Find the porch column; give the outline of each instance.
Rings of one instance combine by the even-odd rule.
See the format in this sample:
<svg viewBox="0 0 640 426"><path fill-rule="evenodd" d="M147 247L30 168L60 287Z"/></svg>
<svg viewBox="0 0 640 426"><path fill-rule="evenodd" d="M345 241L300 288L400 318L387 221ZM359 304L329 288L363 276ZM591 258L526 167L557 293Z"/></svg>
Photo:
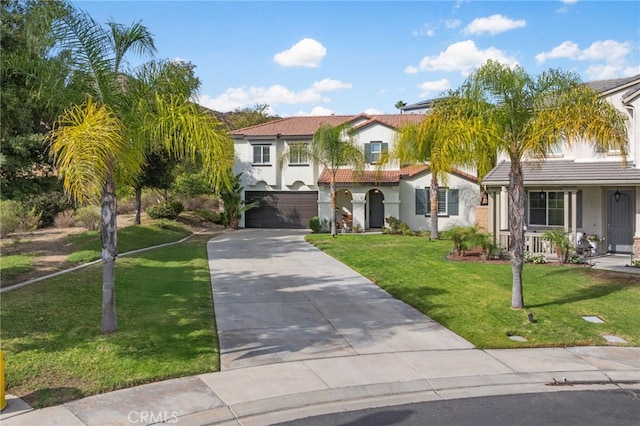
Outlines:
<svg viewBox="0 0 640 426"><path fill-rule="evenodd" d="M318 216L320 220L326 220L330 222L331 207L330 200L330 192L328 187L320 186L318 192Z"/></svg>
<svg viewBox="0 0 640 426"><path fill-rule="evenodd" d="M488 199L488 227L487 231L492 237L493 243L497 244L499 240L498 230L496 224L496 213L497 215L496 206L496 201L497 193L493 191L487 191Z"/></svg>
<svg viewBox="0 0 640 426"><path fill-rule="evenodd" d="M635 229L633 241L633 260L640 260L640 186L636 186L635 191Z"/></svg>
<svg viewBox="0 0 640 426"><path fill-rule="evenodd" d="M385 220L383 226L383 228L387 226L386 222L386 218L391 216L402 220L400 212L400 208L399 187L392 187L388 188L385 188L383 192L384 196L383 204L384 206L384 216Z"/></svg>
<svg viewBox="0 0 640 426"><path fill-rule="evenodd" d="M572 226L571 227L571 232L573 244L577 245L578 241L577 240L577 190L570 190L570 201L572 209L571 222Z"/></svg>
<svg viewBox="0 0 640 426"><path fill-rule="evenodd" d="M502 187L498 200L499 200L499 222L498 222L500 230L509 228L508 219L508 195L506 187Z"/></svg>
<svg viewBox="0 0 640 426"><path fill-rule="evenodd" d="M365 216L365 210L366 202L365 198L366 194L352 192L353 222L352 227L360 226L363 231L366 229Z"/></svg>

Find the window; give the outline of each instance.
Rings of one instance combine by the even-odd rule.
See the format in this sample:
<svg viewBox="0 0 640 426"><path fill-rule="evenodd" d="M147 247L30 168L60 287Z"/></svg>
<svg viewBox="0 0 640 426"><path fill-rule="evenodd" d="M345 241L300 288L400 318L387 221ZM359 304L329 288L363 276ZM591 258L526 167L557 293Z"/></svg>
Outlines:
<svg viewBox="0 0 640 426"><path fill-rule="evenodd" d="M382 154L388 150L388 144L380 141L375 141L365 144L365 162L372 164L376 164L380 162Z"/></svg>
<svg viewBox="0 0 640 426"><path fill-rule="evenodd" d="M270 164L270 145L253 145L253 164L262 165L266 164Z"/></svg>
<svg viewBox="0 0 640 426"><path fill-rule="evenodd" d="M289 165L308 165L308 159L307 155L308 145L301 143L290 144L289 151Z"/></svg>
<svg viewBox="0 0 640 426"><path fill-rule="evenodd" d="M528 193L529 209L529 225L554 226L564 226L564 192L541 191Z"/></svg>
<svg viewBox="0 0 640 426"><path fill-rule="evenodd" d="M437 205L438 216L454 216L459 214L459 204L458 189L439 188L438 191L438 207ZM429 216L430 214L430 190L425 188L417 188L415 191L415 214Z"/></svg>

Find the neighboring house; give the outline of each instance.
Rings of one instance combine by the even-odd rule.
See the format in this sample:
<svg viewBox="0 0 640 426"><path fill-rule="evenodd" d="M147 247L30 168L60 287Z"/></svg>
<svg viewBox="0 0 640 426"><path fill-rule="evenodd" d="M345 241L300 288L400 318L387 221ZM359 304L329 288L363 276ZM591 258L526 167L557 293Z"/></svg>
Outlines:
<svg viewBox="0 0 640 426"><path fill-rule="evenodd" d="M336 223L340 226L344 219L349 228L358 227L364 230L385 227L385 218L394 217L406 223L412 230L428 230L430 223L427 191L430 184L431 174L427 165L416 165L404 167L391 163L382 167L378 165L383 152L393 150L398 129L405 123L418 123L422 118L422 114L368 115L362 114L353 116L292 117L233 131L236 160L233 172L241 173L245 201L260 200L260 207L246 211L239 226L250 228L308 228L310 219L315 216L328 221L331 215L329 177L328 171L305 161L303 156L296 155L296 150L304 149L311 143L313 135L320 126L349 124L355 132L353 139L367 157L365 171L356 178L349 167L340 168L337 176ZM448 175L447 186L440 189L438 198L439 226L442 230L451 225L473 225L475 221L475 206L479 204L480 192L476 177L458 170ZM288 163L280 165L280 158L285 150L290 150Z"/></svg>
<svg viewBox="0 0 640 426"><path fill-rule="evenodd" d="M561 144L557 145L544 162L531 159L523 165L526 204L525 208L526 222L526 249L532 252L550 253L549 247L541 238L544 231L555 228L561 228L568 232L573 242L580 242L584 236L596 234L602 241L598 242L597 253L633 253L634 259L640 259L640 160L640 135L639 131L640 99L640 75L628 78L586 83L628 117L629 153L624 166L620 152L596 152L586 143L575 146L571 150ZM508 247L507 187L509 179L509 160L502 160L483 180L483 187L489 194L488 231L499 237L500 245L504 248Z"/></svg>

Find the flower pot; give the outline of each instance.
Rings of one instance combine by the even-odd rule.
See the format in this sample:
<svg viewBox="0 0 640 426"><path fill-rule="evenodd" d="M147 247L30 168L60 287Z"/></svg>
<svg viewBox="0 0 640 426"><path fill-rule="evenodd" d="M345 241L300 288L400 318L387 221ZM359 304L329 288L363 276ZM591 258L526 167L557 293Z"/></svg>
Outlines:
<svg viewBox="0 0 640 426"><path fill-rule="evenodd" d="M598 242L596 241L590 241L589 244L591 245L592 249L592 253L593 255L597 255L598 253Z"/></svg>

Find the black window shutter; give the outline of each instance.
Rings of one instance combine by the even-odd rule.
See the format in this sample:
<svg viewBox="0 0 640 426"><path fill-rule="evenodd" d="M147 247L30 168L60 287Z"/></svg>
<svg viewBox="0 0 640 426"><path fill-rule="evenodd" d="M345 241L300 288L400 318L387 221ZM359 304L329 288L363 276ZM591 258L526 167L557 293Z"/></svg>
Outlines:
<svg viewBox="0 0 640 426"><path fill-rule="evenodd" d="M365 161L366 163L370 163L372 162L371 153L371 145L370 143L366 143L365 145L364 143L365 153Z"/></svg>
<svg viewBox="0 0 640 426"><path fill-rule="evenodd" d="M381 155L384 155L388 153L388 143L382 143L381 146Z"/></svg>
<svg viewBox="0 0 640 426"><path fill-rule="evenodd" d="M425 187L426 197L426 212L425 214L426 216L430 216L431 210L430 204L431 200L430 195L430 189L426 189Z"/></svg>
<svg viewBox="0 0 640 426"><path fill-rule="evenodd" d="M425 189L421 188L415 188L415 215L426 215L426 208L427 202L426 193Z"/></svg>
<svg viewBox="0 0 640 426"><path fill-rule="evenodd" d="M449 189L448 200L448 215L452 216L453 215L458 215L459 213L458 189Z"/></svg>

